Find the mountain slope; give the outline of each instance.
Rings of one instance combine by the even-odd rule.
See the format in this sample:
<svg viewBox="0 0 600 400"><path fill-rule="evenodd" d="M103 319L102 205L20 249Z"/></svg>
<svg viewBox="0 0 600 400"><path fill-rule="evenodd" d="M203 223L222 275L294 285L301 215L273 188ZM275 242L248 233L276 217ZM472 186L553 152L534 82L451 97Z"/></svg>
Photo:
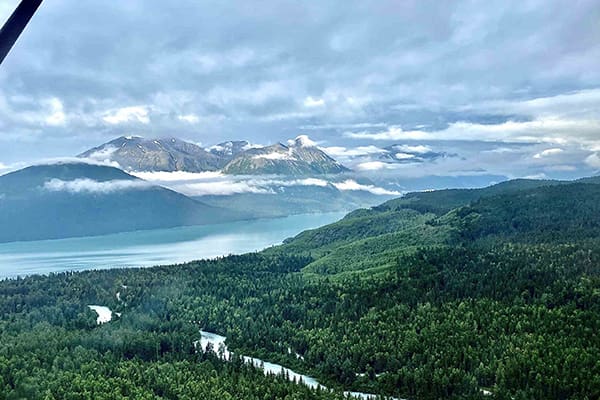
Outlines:
<svg viewBox="0 0 600 400"><path fill-rule="evenodd" d="M414 192L409 193L399 198L391 200L378 206L377 209L384 210L404 209L407 208L423 212L431 212L440 215L445 213L457 207L463 206L481 198L488 197L499 194L516 192L527 189L573 183L568 181L546 180L520 179L515 179L483 188L475 189L449 189L428 191Z"/></svg>
<svg viewBox="0 0 600 400"><path fill-rule="evenodd" d="M243 140L236 141L232 141L222 142L205 149L212 154L220 158L223 162L223 166L232 159L239 154L243 152L252 148L259 147L251 144L247 141Z"/></svg>
<svg viewBox="0 0 600 400"><path fill-rule="evenodd" d="M487 194L443 213L421 212L412 208L358 210L334 224L300 234L282 246L257 253L144 269L119 269L34 276L0 282L0 382L6 398L84 398L93 392L97 398L236 398L342 399L342 391L357 391L410 399L600 399L600 238L600 185L578 182L541 186L534 182L515 181L489 188ZM241 354L278 364L313 377L335 392L292 383L241 362ZM212 333L225 336L227 348L235 355L228 361L218 355L225 349L202 352L197 344ZM88 305L101 304L113 310L113 320L100 326ZM431 197L412 199L410 207L431 207ZM441 197L460 203L467 200L448 191Z"/></svg>
<svg viewBox="0 0 600 400"><path fill-rule="evenodd" d="M219 169L223 163L222 158L217 155L213 154L194 144L174 138L146 139L139 137L120 137L111 141L82 153L78 157L95 159L101 161L110 160L118 163L121 168L131 171L185 171L192 172L213 171Z"/></svg>
<svg viewBox="0 0 600 400"><path fill-rule="evenodd" d="M350 171L311 143L307 138L300 136L286 145L280 143L265 147L251 149L239 154L223 168L223 172L228 174L247 175L273 174L278 175L297 175L295 176L330 174L337 174Z"/></svg>
<svg viewBox="0 0 600 400"><path fill-rule="evenodd" d="M421 246L456 246L466 242L484 243L510 240L522 242L564 242L578 238L600 236L600 188L599 184L561 181L514 180L486 188L469 190L446 190L408 194L370 209L354 211L336 223L302 233L294 238L286 240L281 247L269 251L276 253L298 253L312 256L315 260L306 267L307 272L333 274L389 267L395 264L398 258L414 253ZM583 182L599 182L592 178Z"/></svg>
<svg viewBox="0 0 600 400"><path fill-rule="evenodd" d="M176 171L197 172L222 170L228 174L247 175L270 174L299 176L304 175L336 174L350 171L330 157L305 136L300 136L285 145L281 143L265 147L253 145L246 141L233 141L223 142L205 149L195 144L174 138L146 139L139 137L129 136L118 138L79 154L78 157L101 161L109 161L116 162L122 168L128 171Z"/></svg>
<svg viewBox="0 0 600 400"><path fill-rule="evenodd" d="M285 186L273 184L267 187L269 193L237 193L225 195L208 195L193 197L204 203L223 208L251 213L254 217L263 218L280 217L289 215L334 212L348 212L358 208L371 206L393 196L375 195L366 191L340 191L333 184L329 183L323 186L311 185Z"/></svg>
<svg viewBox="0 0 600 400"><path fill-rule="evenodd" d="M64 163L60 164L32 166L0 177L0 226L6 227L0 230L0 242L27 240L52 239L70 237L97 235L117 232L222 222L239 216L216 207L212 207L160 186L155 186L115 168L81 163Z"/></svg>

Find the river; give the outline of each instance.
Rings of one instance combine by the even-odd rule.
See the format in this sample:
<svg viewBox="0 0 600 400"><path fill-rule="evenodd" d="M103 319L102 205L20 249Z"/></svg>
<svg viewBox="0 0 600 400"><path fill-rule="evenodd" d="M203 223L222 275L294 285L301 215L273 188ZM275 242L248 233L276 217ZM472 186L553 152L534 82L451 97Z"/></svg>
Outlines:
<svg viewBox="0 0 600 400"><path fill-rule="evenodd" d="M300 374L292 370L281 365L264 361L260 359L246 356L242 356L245 363L252 364L254 367L263 369L265 374L277 374L286 375L290 381L299 382L311 388L316 388L327 389L324 385L320 384L315 378L305 375ZM199 343L202 350L206 351L208 345L210 344L214 352L218 354L219 350L225 360L230 360L231 354L225 343L226 337L213 333L200 330L201 337L199 341L194 343L196 347ZM363 400L373 400L378 398L379 396L375 394L349 391L344 391L344 394L353 398ZM391 397L384 397L390 400L402 400Z"/></svg>

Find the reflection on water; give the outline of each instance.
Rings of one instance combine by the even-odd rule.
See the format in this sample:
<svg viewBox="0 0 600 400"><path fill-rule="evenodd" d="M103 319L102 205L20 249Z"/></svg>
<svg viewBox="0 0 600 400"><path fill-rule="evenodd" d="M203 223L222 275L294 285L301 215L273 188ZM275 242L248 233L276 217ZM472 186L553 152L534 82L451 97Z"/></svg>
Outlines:
<svg viewBox="0 0 600 400"><path fill-rule="evenodd" d="M275 244L304 230L313 228L333 222L341 218L344 213L326 213L322 214L299 215L282 218L264 219L203 226L199 226L131 232L92 237L40 241L5 243L0 245L0 278L76 270L116 268L117 267L145 267L155 265L181 263L197 259L208 258L231 254L239 254L259 250Z"/></svg>

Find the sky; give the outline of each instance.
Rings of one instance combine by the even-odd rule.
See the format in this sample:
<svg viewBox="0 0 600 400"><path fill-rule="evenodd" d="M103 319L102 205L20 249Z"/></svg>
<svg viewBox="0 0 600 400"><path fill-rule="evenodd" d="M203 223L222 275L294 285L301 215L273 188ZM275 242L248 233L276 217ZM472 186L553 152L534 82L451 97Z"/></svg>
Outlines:
<svg viewBox="0 0 600 400"><path fill-rule="evenodd" d="M496 177L571 178L596 174L600 167L600 1L576 1L348 1L182 1L135 0L102 2L86 0L45 0L0 68L0 172L48 158L70 157L119 136L176 137L209 146L226 140L241 139L267 145L305 134L336 159L363 173L395 179L417 179L435 176L472 180L480 176ZM17 4L17 0L0 0L0 21L5 21Z"/></svg>

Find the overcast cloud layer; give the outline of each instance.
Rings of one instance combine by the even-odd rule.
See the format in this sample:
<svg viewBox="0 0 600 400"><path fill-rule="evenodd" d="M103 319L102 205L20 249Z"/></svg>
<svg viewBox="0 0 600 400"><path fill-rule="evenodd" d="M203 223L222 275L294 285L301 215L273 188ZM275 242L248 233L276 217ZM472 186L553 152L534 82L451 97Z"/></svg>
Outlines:
<svg viewBox="0 0 600 400"><path fill-rule="evenodd" d="M0 69L0 172L17 163L76 154L117 136L135 134L151 137L175 136L207 145L234 138L267 144L306 134L336 157L366 174L403 176L500 174L505 176L570 177L594 174L600 167L600 2L596 1L528 1L449 2L429 1L281 1L245 2L184 0L175 2L133 0L113 2L54 0L44 2ZM18 1L0 0L0 19L5 20ZM383 149L395 143L405 147L391 158L381 157ZM425 146L432 156L420 157Z"/></svg>

